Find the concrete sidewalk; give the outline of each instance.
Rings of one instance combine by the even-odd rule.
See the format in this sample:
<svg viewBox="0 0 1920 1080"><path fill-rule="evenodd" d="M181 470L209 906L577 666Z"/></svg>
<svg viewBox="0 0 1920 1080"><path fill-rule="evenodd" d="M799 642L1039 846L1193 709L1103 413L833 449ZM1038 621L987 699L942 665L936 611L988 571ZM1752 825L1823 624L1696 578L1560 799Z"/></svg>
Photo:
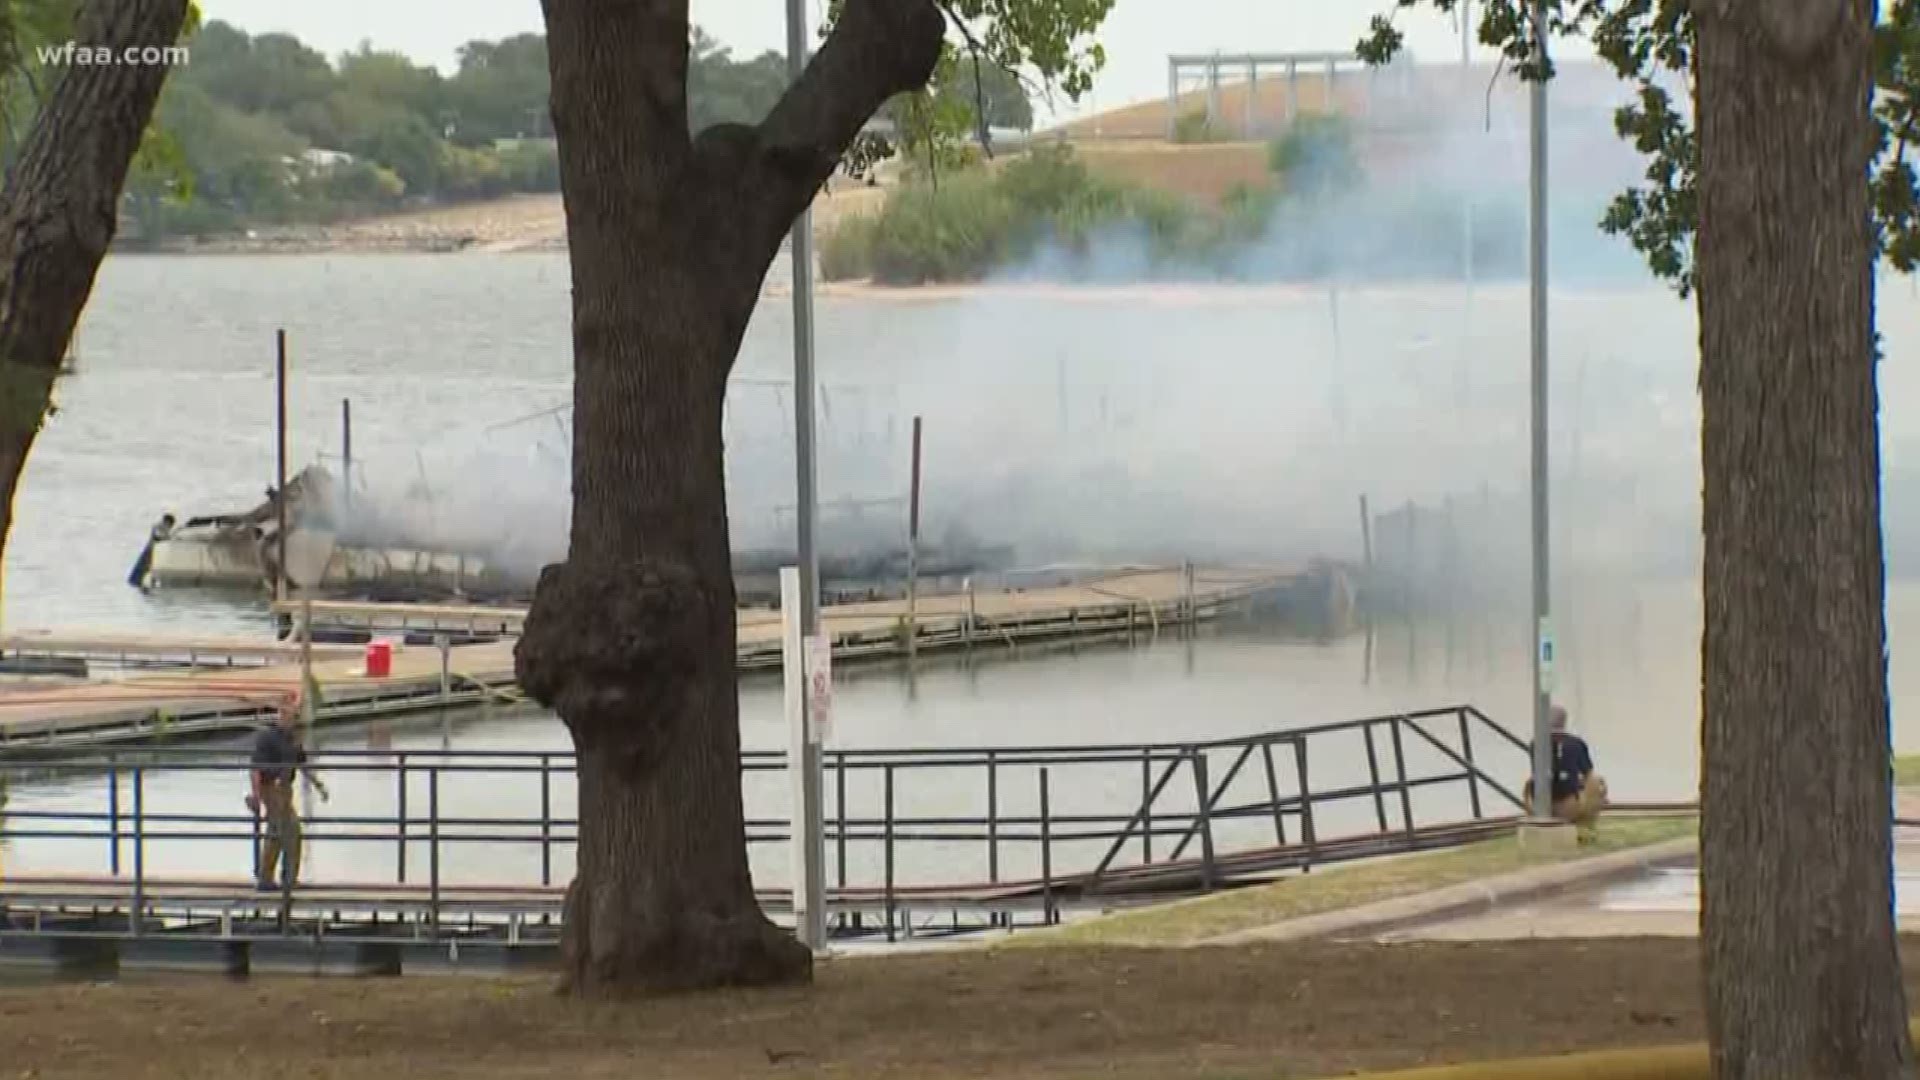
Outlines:
<svg viewBox="0 0 1920 1080"><path fill-rule="evenodd" d="M1685 837L1653 845L1517 871L1455 886L1285 921L1203 940L1200 944L1234 944L1252 941L1283 941L1325 937L1372 937L1408 928L1476 916L1514 904L1559 896L1642 875L1658 865L1690 864L1697 851L1697 839Z"/></svg>

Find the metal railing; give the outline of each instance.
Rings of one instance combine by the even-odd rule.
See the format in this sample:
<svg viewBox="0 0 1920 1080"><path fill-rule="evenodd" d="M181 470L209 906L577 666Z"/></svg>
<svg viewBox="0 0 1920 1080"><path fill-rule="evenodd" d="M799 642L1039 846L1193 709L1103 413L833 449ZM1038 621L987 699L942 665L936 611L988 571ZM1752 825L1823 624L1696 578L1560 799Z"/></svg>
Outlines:
<svg viewBox="0 0 1920 1080"><path fill-rule="evenodd" d="M890 941L906 909L986 912L994 925L1010 926L1013 911L1035 912L1049 924L1073 901L1114 893L1182 894L1365 855L1455 843L1483 835L1522 807L1516 794L1485 764L1491 747L1509 776L1524 776L1529 745L1468 705L1214 740L1124 745L906 749L829 749L824 752L830 909L844 932L871 931L863 916L877 915ZM557 914L560 885L570 878L579 833L572 751L396 749L313 754L335 797L304 819L309 859L325 855L327 881L303 886L417 916L431 939L449 910L533 908ZM262 826L240 806L248 765L243 754L199 749L156 750L0 766L14 802L0 817L0 844L12 849L0 883L0 908L120 896L115 914L134 935L150 925L156 889L225 883L238 896L240 869L258 870ZM789 830L785 753L754 750L741 755L747 843L757 882L783 879ZM783 881L761 893L770 911L789 903Z"/></svg>

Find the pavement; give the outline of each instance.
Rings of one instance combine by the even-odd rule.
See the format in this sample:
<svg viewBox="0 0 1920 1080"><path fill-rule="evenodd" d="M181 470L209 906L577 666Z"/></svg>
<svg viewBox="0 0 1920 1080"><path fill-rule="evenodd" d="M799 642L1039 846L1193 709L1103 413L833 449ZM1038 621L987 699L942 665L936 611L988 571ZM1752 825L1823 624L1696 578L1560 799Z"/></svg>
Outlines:
<svg viewBox="0 0 1920 1080"><path fill-rule="evenodd" d="M1508 887L1507 899L1469 908L1430 903L1424 915L1377 926L1372 939L1388 942L1429 941L1498 941L1626 936L1694 937L1699 931L1699 872L1696 854L1687 840L1678 857L1656 860L1623 874L1598 873L1570 887ZM1894 837L1896 918L1900 932L1920 933L1920 829L1901 828ZM1920 791L1904 788L1896 798L1896 816L1909 819L1920 817Z"/></svg>
<svg viewBox="0 0 1920 1080"><path fill-rule="evenodd" d="M1391 938L1412 928L1482 917L1498 917L1520 906L1548 902L1550 898L1582 893L1614 883L1638 880L1662 867L1692 862L1696 842L1691 836L1648 846L1516 871L1454 886L1291 920L1207 939L1203 944L1230 944L1326 938Z"/></svg>
<svg viewBox="0 0 1920 1080"><path fill-rule="evenodd" d="M1689 837L1641 848L1521 870L1464 884L1231 933L1200 942L1211 945L1324 938L1389 942L1434 941L1486 941L1611 937L1689 937L1698 935L1699 877L1696 840ZM1896 918L1901 931L1920 933L1920 828L1908 826L1895 831ZM1908 788L1896 792L1895 815L1904 820L1920 820L1920 789Z"/></svg>

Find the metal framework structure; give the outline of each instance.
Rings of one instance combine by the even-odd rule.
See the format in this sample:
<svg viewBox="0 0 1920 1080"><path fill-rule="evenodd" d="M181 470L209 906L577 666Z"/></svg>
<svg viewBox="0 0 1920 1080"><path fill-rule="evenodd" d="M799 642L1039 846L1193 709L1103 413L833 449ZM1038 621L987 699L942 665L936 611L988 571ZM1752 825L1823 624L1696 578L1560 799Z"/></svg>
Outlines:
<svg viewBox="0 0 1920 1080"><path fill-rule="evenodd" d="M1263 73L1275 73L1286 82L1283 122L1290 125L1299 115L1303 76L1323 80L1329 101L1340 76L1364 76L1370 97L1389 81L1405 87L1410 64L1397 64L1384 69L1368 65L1352 52L1215 53L1211 54L1175 54L1168 57L1168 141L1176 139L1182 96L1190 80L1197 80L1206 88L1206 117L1209 128L1218 130L1223 121L1221 85L1245 79L1246 91L1240 126L1241 135L1251 140L1264 134L1260 121L1259 92Z"/></svg>
<svg viewBox="0 0 1920 1080"><path fill-rule="evenodd" d="M1344 860L1460 844L1511 828L1521 801L1499 777L1523 775L1528 745L1469 705L1198 742L1087 746L824 750L824 917L841 940L1052 924L1079 906L1206 891ZM255 892L247 860L258 860L260 829L251 816L168 804L206 786L193 773L238 787L247 764L241 753L179 749L0 764L16 803L0 822L0 843L19 861L38 851L33 872L0 874L0 961L271 967L276 959L396 970L405 963L490 963L555 947L576 834L571 752L475 751L327 752L315 761L351 799L308 821L307 836L334 866L347 857L360 879L304 883L283 894ZM787 753L761 750L742 755L749 849L763 883L790 841L788 816L764 813L787 783ZM793 897L782 883L762 890L762 905L777 919L790 915ZM186 873L211 859L235 867L225 878ZM518 862L518 880L480 876L490 871Z"/></svg>

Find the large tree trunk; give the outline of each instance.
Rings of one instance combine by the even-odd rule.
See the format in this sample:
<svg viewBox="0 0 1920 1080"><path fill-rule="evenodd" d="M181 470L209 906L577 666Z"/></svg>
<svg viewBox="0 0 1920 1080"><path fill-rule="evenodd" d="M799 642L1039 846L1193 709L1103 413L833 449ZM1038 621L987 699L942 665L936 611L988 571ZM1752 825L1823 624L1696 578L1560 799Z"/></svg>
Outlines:
<svg viewBox="0 0 1920 1080"><path fill-rule="evenodd" d="M1721 1080L1872 1080L1910 1075L1911 1052L1892 912L1889 707L1886 687L1874 325L1874 256L1866 180L1875 137L1870 120L1872 0L1711 0L1696 2L1699 169L1698 287L1705 488L1702 832L1705 983L1715 1074Z"/></svg>
<svg viewBox="0 0 1920 1080"><path fill-rule="evenodd" d="M52 389L78 319L115 232L122 188L168 71L159 64L76 64L63 68L0 192L0 551L10 530L14 491L30 449L50 406ZM176 44L186 16L187 0L87 0L77 16L75 41L88 52L104 47L118 57L131 48L164 48Z"/></svg>
<svg viewBox="0 0 1920 1080"><path fill-rule="evenodd" d="M763 918L747 865L739 767L734 596L722 463L721 410L728 375L766 272L790 223L811 200L858 129L889 95L927 81L945 26L933 6L920 0L851 0L835 32L782 103L761 127L720 126L688 141L685 91L689 31L686 0L544 0L572 270L575 367L572 524L568 560L544 572L515 658L522 686L567 723L580 757L579 860L565 915L566 984L577 994L594 995L802 981L812 973L809 951Z"/></svg>

